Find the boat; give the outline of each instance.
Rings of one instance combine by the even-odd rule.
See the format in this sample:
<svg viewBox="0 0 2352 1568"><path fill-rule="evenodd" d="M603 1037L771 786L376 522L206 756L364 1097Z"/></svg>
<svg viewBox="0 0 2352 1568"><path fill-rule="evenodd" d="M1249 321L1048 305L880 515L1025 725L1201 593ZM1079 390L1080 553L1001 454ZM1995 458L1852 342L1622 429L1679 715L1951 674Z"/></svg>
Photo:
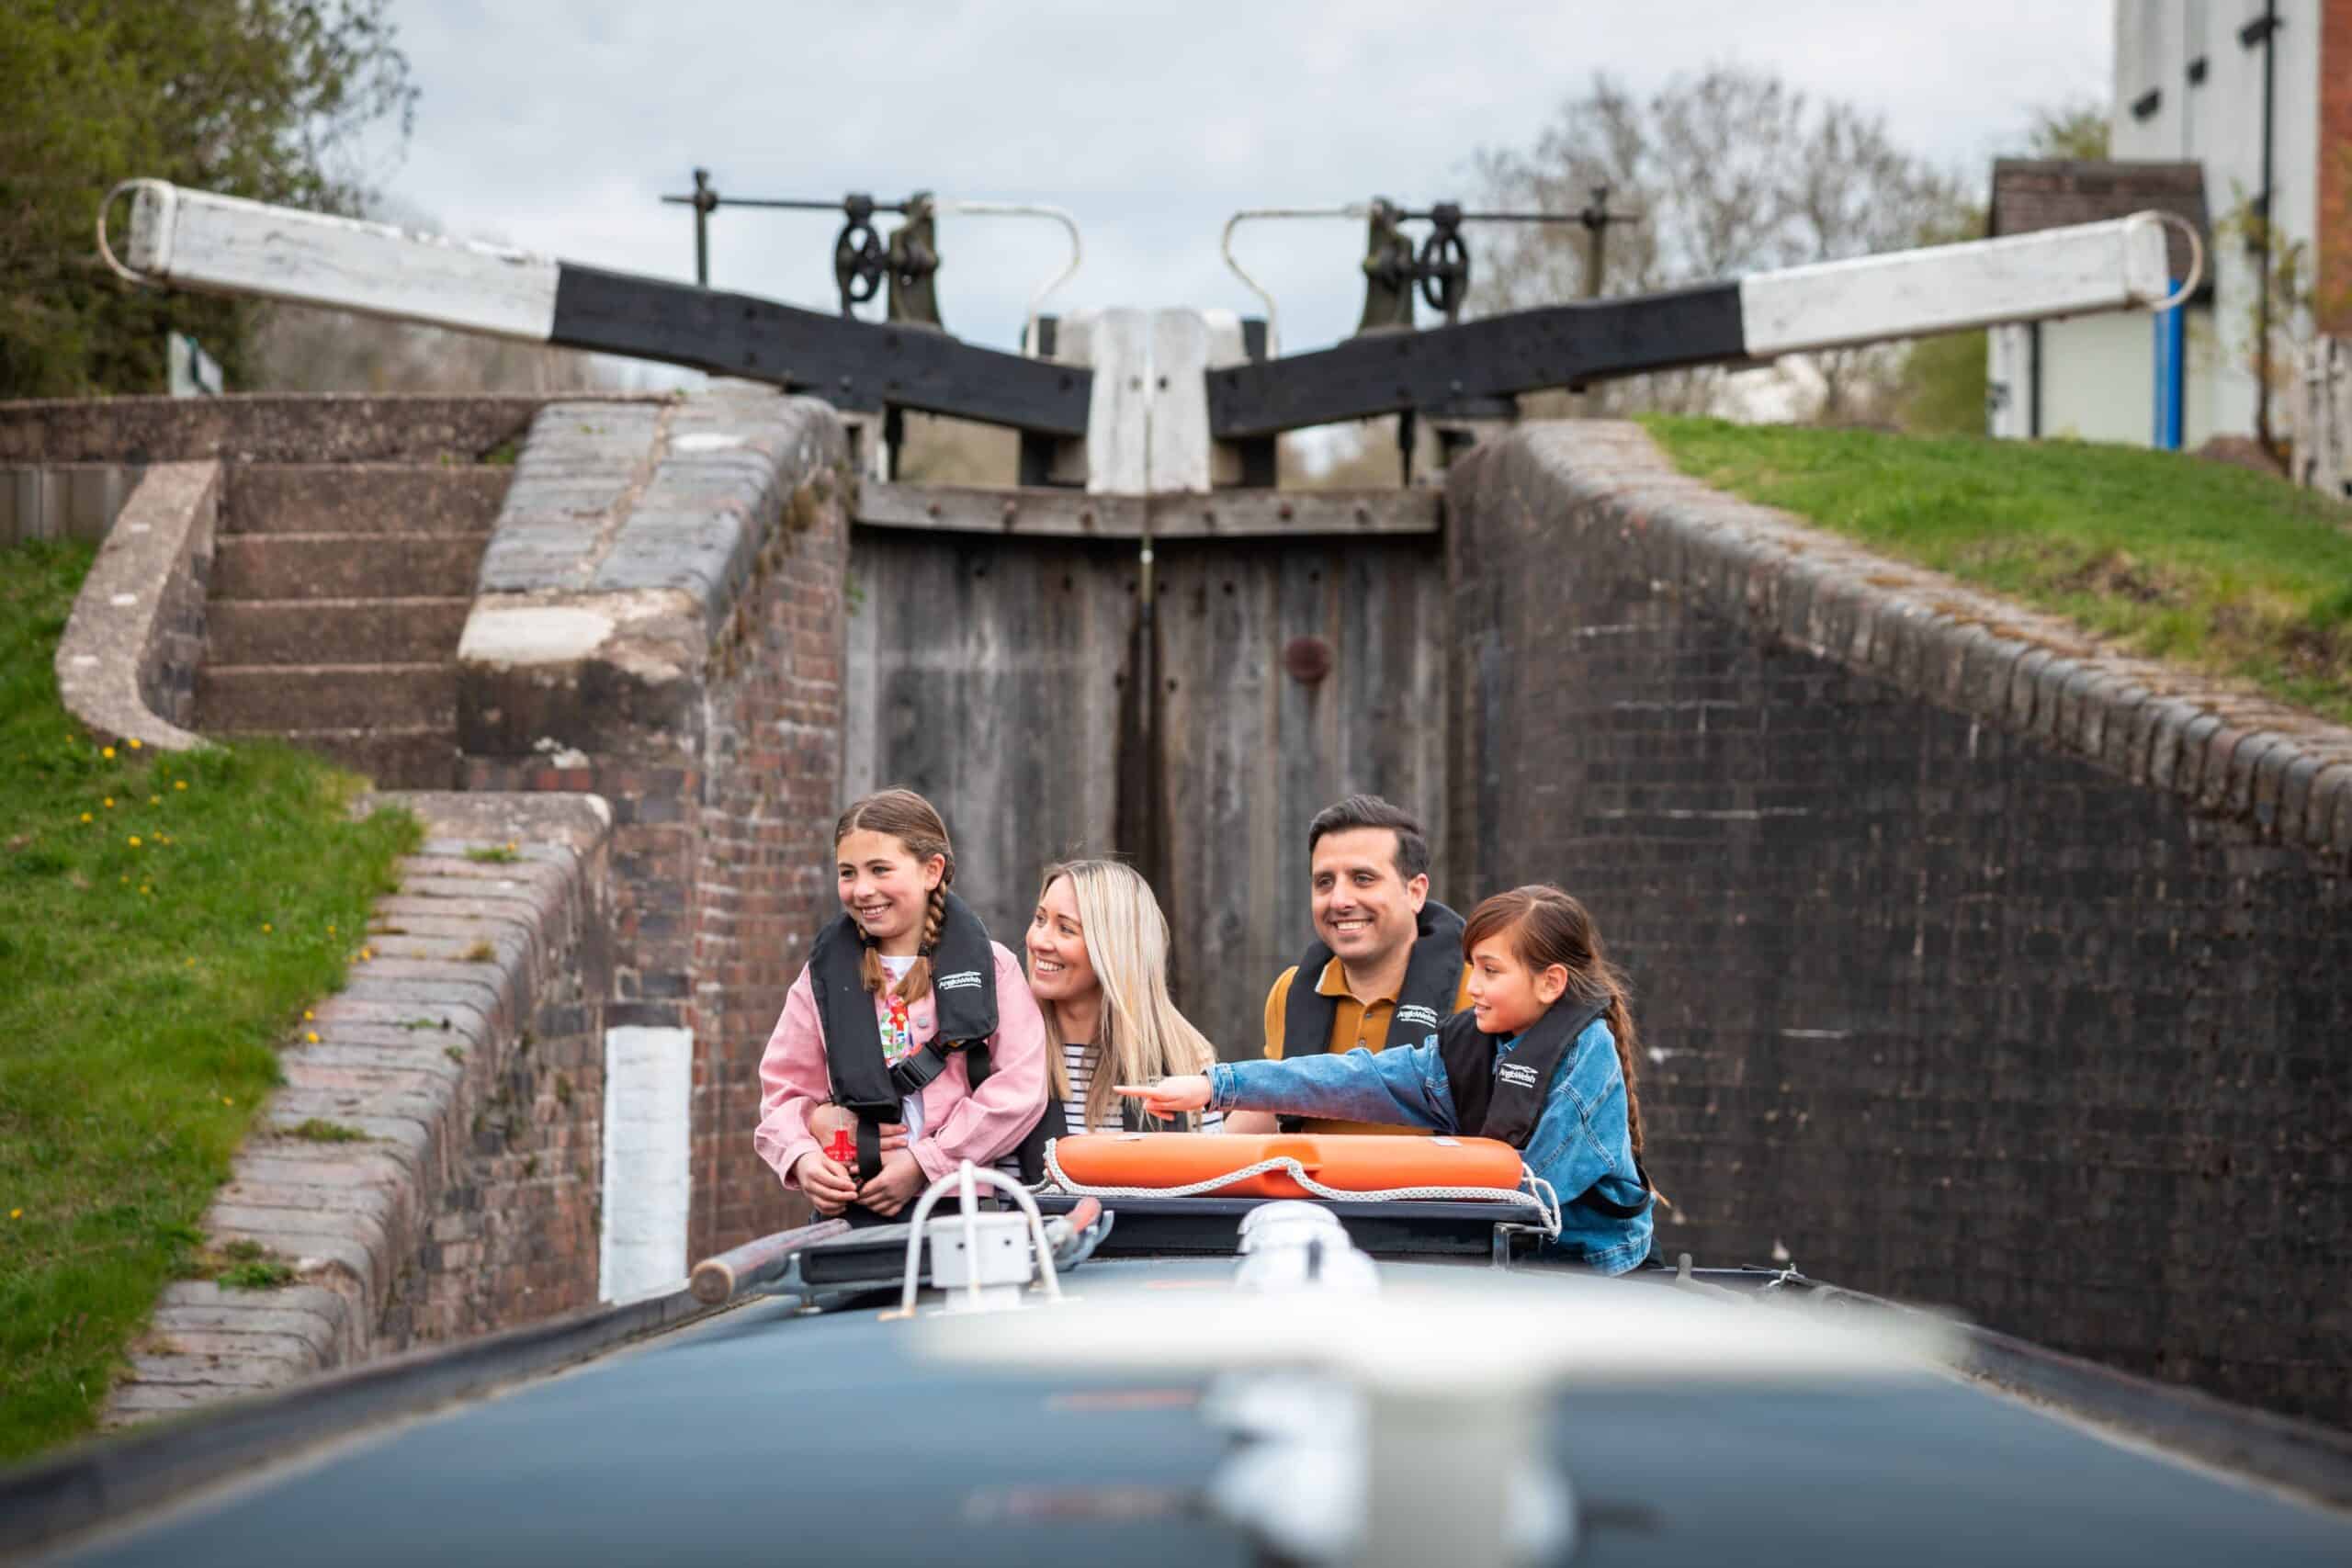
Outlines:
<svg viewBox="0 0 2352 1568"><path fill-rule="evenodd" d="M2352 1447L2333 1433L2093 1367L1918 1309L1811 1280L1793 1267L1652 1268L1611 1280L1547 1255L1558 1204L1531 1185L1478 1197L1417 1197L1418 1186L1300 1197L1200 1192L1036 1190L967 1165L927 1190L902 1224L804 1225L705 1261L674 1291L348 1372L89 1445L0 1477L0 1549L75 1564L809 1562L1556 1563L2341 1563L2352 1560ZM1264 1175L1266 1150L1238 1148L1228 1168Z"/></svg>

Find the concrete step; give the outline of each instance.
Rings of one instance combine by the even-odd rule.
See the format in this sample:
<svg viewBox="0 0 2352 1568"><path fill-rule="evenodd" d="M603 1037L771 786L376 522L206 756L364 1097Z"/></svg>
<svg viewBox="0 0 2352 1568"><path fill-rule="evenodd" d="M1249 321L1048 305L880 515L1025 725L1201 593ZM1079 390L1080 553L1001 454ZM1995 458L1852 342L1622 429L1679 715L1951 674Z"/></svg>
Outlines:
<svg viewBox="0 0 2352 1568"><path fill-rule="evenodd" d="M454 658L471 602L463 596L384 599L211 600L207 606L207 661L220 665L360 664L439 661Z"/></svg>
<svg viewBox="0 0 2352 1568"><path fill-rule="evenodd" d="M207 665L198 671L196 697L197 728L206 732L258 731L455 729L457 674L454 661L348 665Z"/></svg>
<svg viewBox="0 0 2352 1568"><path fill-rule="evenodd" d="M389 789L450 789L458 787L458 747L453 728L327 728L277 730L250 729L226 730L208 727L206 733L222 740L272 739L318 754Z"/></svg>
<svg viewBox="0 0 2352 1568"><path fill-rule="evenodd" d="M374 597L470 597L487 538L485 535L280 534L223 536L216 538L210 595L217 600L316 600Z"/></svg>
<svg viewBox="0 0 2352 1568"><path fill-rule="evenodd" d="M229 468L222 532L230 534L482 534L491 530L514 474L512 466L343 463L339 464L240 464Z"/></svg>

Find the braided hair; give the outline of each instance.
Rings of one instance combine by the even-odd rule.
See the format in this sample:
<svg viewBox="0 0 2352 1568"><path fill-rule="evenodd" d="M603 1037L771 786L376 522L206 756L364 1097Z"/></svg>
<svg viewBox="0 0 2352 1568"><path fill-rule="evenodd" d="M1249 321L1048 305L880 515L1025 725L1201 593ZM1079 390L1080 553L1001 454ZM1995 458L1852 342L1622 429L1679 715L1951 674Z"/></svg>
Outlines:
<svg viewBox="0 0 2352 1568"><path fill-rule="evenodd" d="M854 830L879 832L893 839L920 863L938 855L945 862L941 882L930 891L917 959L895 987L895 994L912 1004L931 989L932 959L946 913L946 893L955 877L955 858L944 824L936 809L922 795L905 788L891 788L869 795L854 803L836 822L835 846ZM860 972L865 989L878 996L889 986L877 944L861 927L857 929L862 947Z"/></svg>

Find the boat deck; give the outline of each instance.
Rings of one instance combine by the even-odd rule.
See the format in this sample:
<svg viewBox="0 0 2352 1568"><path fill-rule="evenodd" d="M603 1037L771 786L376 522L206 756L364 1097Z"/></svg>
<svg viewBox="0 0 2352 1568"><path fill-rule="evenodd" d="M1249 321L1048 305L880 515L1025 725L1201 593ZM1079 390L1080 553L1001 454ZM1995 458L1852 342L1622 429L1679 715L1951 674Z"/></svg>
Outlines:
<svg viewBox="0 0 2352 1568"><path fill-rule="evenodd" d="M1197 1500L1227 1440L1197 1418L1198 1377L1107 1379L981 1371L923 1356L905 1323L882 1322L876 1304L804 1314L787 1301L758 1301L559 1374L332 1444L80 1545L65 1561L85 1564L415 1564L494 1559L506 1563L677 1562L1250 1563L1249 1540L1205 1513ZM2314 1564L2352 1562L2352 1518L2121 1444L1957 1377L1930 1371L1896 1382L1806 1390L1684 1384L1570 1391L1556 1400L1548 1438L1585 1522L1577 1563L1758 1562L1954 1564L2007 1562ZM1100 1303L1127 1292L1221 1292L1232 1280L1231 1258L1096 1258L1068 1277L1071 1293ZM1387 1261L1383 1278L1406 1286L1461 1274L1462 1263ZM1560 1290L1634 1292L1644 1286L1562 1274Z"/></svg>

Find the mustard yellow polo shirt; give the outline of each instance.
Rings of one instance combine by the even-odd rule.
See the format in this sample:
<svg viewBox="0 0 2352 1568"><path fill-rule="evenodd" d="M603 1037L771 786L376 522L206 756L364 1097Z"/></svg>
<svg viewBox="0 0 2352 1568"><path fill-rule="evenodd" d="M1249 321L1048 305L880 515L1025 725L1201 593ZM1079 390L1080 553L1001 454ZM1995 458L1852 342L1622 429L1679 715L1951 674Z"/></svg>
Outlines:
<svg viewBox="0 0 2352 1568"><path fill-rule="evenodd" d="M1335 1055L1361 1047L1375 1054L1385 1048L1396 1001L1393 996L1363 1003L1348 990L1340 960L1336 956L1328 962L1316 986L1319 994L1334 998L1336 1004L1329 1050ZM1265 1057L1276 1061L1283 1056L1286 1004L1297 970L1295 965L1285 969L1271 988L1264 1009ZM1303 1124L1306 1131L1320 1133L1419 1134L1427 1131L1397 1125L1307 1118ZM1465 962L1453 1010L1459 1011L1470 1006L1467 986L1472 971Z"/></svg>

